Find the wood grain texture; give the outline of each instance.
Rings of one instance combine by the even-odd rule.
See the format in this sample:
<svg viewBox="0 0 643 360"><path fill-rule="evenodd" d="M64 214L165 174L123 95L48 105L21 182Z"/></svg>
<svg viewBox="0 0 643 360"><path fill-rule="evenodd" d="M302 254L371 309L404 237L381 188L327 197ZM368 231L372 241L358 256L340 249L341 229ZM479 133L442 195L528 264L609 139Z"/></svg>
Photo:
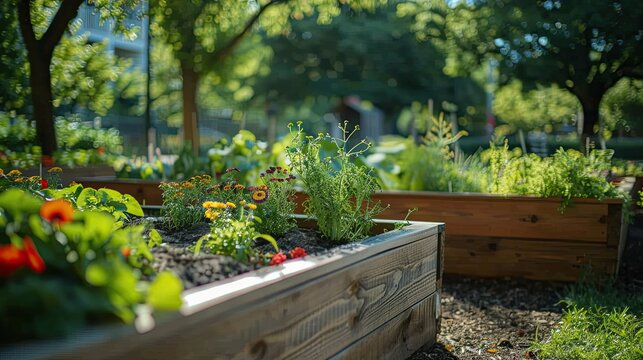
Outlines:
<svg viewBox="0 0 643 360"><path fill-rule="evenodd" d="M453 274L486 277L519 277L528 279L541 280L576 281L583 267L591 265L593 271L599 274L605 274L612 275L616 273L617 259L617 249L600 244L568 242L544 241L501 238L474 238L449 235L445 245L445 274Z"/></svg>
<svg viewBox="0 0 643 360"><path fill-rule="evenodd" d="M437 194L428 192L379 192L372 199L391 206L377 217L389 219L402 219L406 216L408 209L415 208L419 210L411 215L411 220L445 222L449 235L456 235L523 238L528 239L543 239L581 241L603 243L607 242L607 219L609 202L589 201L577 201L562 214L559 212L560 200L529 197L511 197L458 194ZM306 195L298 194L298 203L304 200ZM299 206L298 211L304 210Z"/></svg>
<svg viewBox="0 0 643 360"><path fill-rule="evenodd" d="M411 241L389 238L394 234L386 234L371 239L360 251L327 257L315 257L319 268L330 267L333 271L319 271L316 277L314 271L283 278L279 281L219 302L212 303L191 315L162 321L157 328L148 333L125 339L121 337L69 353L62 353L58 358L71 359L75 358L114 359L130 358L145 359L203 358L271 359L275 358L308 359L326 358L341 351L436 292L438 233L426 237L415 238ZM345 262L352 256L360 260ZM362 257L369 252L372 256Z"/></svg>
<svg viewBox="0 0 643 360"><path fill-rule="evenodd" d="M430 346L435 343L438 330L436 326L436 302L440 298L434 293L387 322L357 342L332 357L333 360L354 359L384 359L391 360L408 358L418 349L424 346Z"/></svg>

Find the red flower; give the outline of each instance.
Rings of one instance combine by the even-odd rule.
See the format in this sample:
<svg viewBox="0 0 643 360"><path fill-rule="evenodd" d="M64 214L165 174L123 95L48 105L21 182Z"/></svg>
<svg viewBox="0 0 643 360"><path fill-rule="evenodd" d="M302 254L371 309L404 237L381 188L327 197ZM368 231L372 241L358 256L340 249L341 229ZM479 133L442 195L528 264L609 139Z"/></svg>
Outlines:
<svg viewBox="0 0 643 360"><path fill-rule="evenodd" d="M121 248L121 253L124 257L128 258L131 254L131 248L128 246L124 246L126 247Z"/></svg>
<svg viewBox="0 0 643 360"><path fill-rule="evenodd" d="M287 258L287 256L281 252L280 252L273 255L269 265L273 266L282 264Z"/></svg>
<svg viewBox="0 0 643 360"><path fill-rule="evenodd" d="M39 254L35 245L30 237L25 237L23 240L24 247L23 251L26 259L26 264L33 272L38 273L42 273L45 269L45 265L44 261Z"/></svg>
<svg viewBox="0 0 643 360"><path fill-rule="evenodd" d="M305 249L304 249L300 247L296 247L289 252L291 258L294 258L292 259L303 257L308 255Z"/></svg>
<svg viewBox="0 0 643 360"><path fill-rule="evenodd" d="M70 222L73 218L73 209L72 205L68 202L61 199L57 199L59 200L47 201L42 205L40 209L40 213L41 217L52 223L64 224L62 223Z"/></svg>
<svg viewBox="0 0 643 360"><path fill-rule="evenodd" d="M105 151L104 147L100 146L97 148L97 152L100 154L104 154L105 152Z"/></svg>
<svg viewBox="0 0 643 360"><path fill-rule="evenodd" d="M20 249L11 244L7 245L0 245L0 277L7 277L11 275L18 269L24 265L26 260L25 253Z"/></svg>
<svg viewBox="0 0 643 360"><path fill-rule="evenodd" d="M42 189L47 189L48 187L48 180L44 179L42 179L40 180L41 186Z"/></svg>
<svg viewBox="0 0 643 360"><path fill-rule="evenodd" d="M42 155L41 160L42 165L45 167L52 167L54 164L54 160L52 156L44 155Z"/></svg>

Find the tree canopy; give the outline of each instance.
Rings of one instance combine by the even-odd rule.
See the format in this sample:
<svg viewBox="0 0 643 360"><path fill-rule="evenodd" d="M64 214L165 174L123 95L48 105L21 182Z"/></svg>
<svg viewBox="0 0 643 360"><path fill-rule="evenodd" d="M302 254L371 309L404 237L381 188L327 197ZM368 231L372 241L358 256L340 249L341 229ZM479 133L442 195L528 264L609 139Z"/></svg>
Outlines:
<svg viewBox="0 0 643 360"><path fill-rule="evenodd" d="M497 0L451 1L416 0L402 8L416 19L416 31L420 38L434 39L438 33L446 40L440 43L450 54L447 63L448 72L461 72L474 68L491 57L498 59L503 82L513 78L520 79L525 86L556 84L568 90L577 97L582 106L584 119L583 133L588 137L597 130L599 106L604 94L621 79L625 77L640 79L643 75L642 63L643 59L642 36L640 21L643 16L643 1L629 0L589 2L580 0L561 1Z"/></svg>

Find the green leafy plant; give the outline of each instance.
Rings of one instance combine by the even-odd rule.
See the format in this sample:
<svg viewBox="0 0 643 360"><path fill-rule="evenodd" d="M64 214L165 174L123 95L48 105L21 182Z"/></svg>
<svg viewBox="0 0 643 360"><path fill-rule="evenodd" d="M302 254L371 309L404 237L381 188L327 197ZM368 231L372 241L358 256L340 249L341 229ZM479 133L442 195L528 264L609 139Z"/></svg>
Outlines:
<svg viewBox="0 0 643 360"><path fill-rule="evenodd" d="M61 199L46 201L36 195L17 189L10 189L0 193L0 331L4 334L3 341L48 337L65 334L92 319L103 318L109 314L126 322L133 322L136 306L164 303L180 304L180 281L173 275L158 276L150 283L142 279L143 274L154 278L153 270L146 265L151 258L142 232L144 226L132 226L115 230L115 218L105 212L75 210L68 201ZM147 290L159 286L174 290L161 294L167 299L158 299L159 295Z"/></svg>
<svg viewBox="0 0 643 360"><path fill-rule="evenodd" d="M257 206L242 200L238 203L228 202L227 203L212 201L207 201L203 203L203 208L206 209L205 216L212 222L210 232L198 240L195 246L195 252L198 253L203 249L209 253L224 255L232 257L239 261L247 263L252 261L259 262L259 255L253 246L255 240L261 238L269 242L274 247L276 252L280 251L273 236L259 233L255 227L255 223L259 220L252 215Z"/></svg>
<svg viewBox="0 0 643 360"><path fill-rule="evenodd" d="M306 213L315 218L322 234L332 241L355 241L367 236L373 224L373 217L384 209L379 202L375 203L371 200L371 195L380 188L368 167L355 164L353 160L369 148L370 144L363 140L348 149L347 144L358 128L351 132L347 131L347 122L339 126L343 133L343 139L334 138L327 134L320 134L316 137L304 136L300 121L295 131L290 124L290 130L296 133L294 144L288 148L288 156L291 162L291 166L301 180L308 197L304 204ZM334 154L322 158L322 148L324 140L333 145Z"/></svg>
<svg viewBox="0 0 643 360"><path fill-rule="evenodd" d="M275 237L280 237L297 226L292 214L294 214L296 205L293 199L295 193L294 184L295 176L290 173L288 169L280 166L268 168L265 172L261 173L260 177L263 187L253 188L248 189L254 193L253 201L261 201L256 213L263 221L257 224L258 231L270 234ZM265 191L266 196L261 199L261 193L255 194L255 191Z"/></svg>
<svg viewBox="0 0 643 360"><path fill-rule="evenodd" d="M195 176L186 181L180 182L175 182L161 183L159 187L162 191L163 203L163 212L167 219L167 224L170 229L177 229L190 226L204 220L204 211L201 205L207 200L209 195L214 189L210 176L205 175L201 176Z"/></svg>

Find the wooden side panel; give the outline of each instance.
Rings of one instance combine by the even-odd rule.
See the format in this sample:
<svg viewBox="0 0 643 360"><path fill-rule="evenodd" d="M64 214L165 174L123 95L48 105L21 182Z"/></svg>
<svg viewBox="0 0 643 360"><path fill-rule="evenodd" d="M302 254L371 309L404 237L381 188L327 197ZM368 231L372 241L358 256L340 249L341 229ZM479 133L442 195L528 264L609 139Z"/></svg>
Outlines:
<svg viewBox="0 0 643 360"><path fill-rule="evenodd" d="M294 287L250 304L242 304L221 314L215 306L189 316L175 320L163 327L129 340L101 344L76 354L76 357L109 358L168 359L178 358L299 359L317 359L330 357L367 335L436 292L437 251L437 234L435 234L351 264L318 278L313 278Z"/></svg>
<svg viewBox="0 0 643 360"><path fill-rule="evenodd" d="M435 343L438 330L436 326L436 302L439 298L435 293L403 312L357 342L331 358L335 360L346 359L405 359L412 355L415 351L423 346L430 346Z"/></svg>
<svg viewBox="0 0 643 360"><path fill-rule="evenodd" d="M600 244L568 242L545 241L499 238L474 238L450 235L445 245L445 273L462 275L486 277L519 277L537 280L576 281L584 265L590 265L595 273L610 274L615 274L616 270L617 250Z"/></svg>
<svg viewBox="0 0 643 360"><path fill-rule="evenodd" d="M445 222L450 236L484 236L536 239L556 239L576 241L606 242L607 232L606 220L607 214L607 205L598 203L594 204L578 204L567 209L564 214L560 214L558 202L532 200L530 201L506 199L470 200L465 196L449 198L433 198L426 196L407 196L379 194L374 198L385 204L390 204L390 208L378 216L382 218L404 218L409 208L419 208L411 217L412 220Z"/></svg>
<svg viewBox="0 0 643 360"><path fill-rule="evenodd" d="M385 219L405 219L408 209L415 208L419 210L411 215L411 220L420 221L445 222L449 235L463 236L504 237L534 239L548 239L606 243L608 230L607 229L608 203L582 201L566 209L564 215L559 212L560 202L554 199L545 199L525 197L521 198L506 198L499 196L470 196L466 194L443 194L438 196L430 193L382 192L374 195L373 199L391 206L377 217ZM297 198L300 204L306 196L300 193ZM297 211L302 212L303 208L299 206Z"/></svg>

